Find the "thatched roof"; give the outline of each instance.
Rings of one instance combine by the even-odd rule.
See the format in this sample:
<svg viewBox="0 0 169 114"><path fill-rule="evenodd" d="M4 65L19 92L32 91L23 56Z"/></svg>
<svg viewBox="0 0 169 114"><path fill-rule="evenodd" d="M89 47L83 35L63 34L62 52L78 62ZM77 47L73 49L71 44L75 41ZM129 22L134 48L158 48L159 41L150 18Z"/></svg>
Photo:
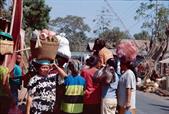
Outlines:
<svg viewBox="0 0 169 114"><path fill-rule="evenodd" d="M137 53L140 55L147 55L147 53L149 50L150 41L148 40L141 40L127 39L123 39L119 42L128 42L129 41L134 43L137 47L139 52Z"/></svg>
<svg viewBox="0 0 169 114"><path fill-rule="evenodd" d="M149 51L149 47L150 41L148 40L139 40L127 39L123 39L119 42L124 42L129 41L133 42L137 47L139 50L139 55L147 55L148 49ZM87 49L88 51L92 51L94 44L93 40L92 42L88 42ZM115 50L114 48L113 50Z"/></svg>

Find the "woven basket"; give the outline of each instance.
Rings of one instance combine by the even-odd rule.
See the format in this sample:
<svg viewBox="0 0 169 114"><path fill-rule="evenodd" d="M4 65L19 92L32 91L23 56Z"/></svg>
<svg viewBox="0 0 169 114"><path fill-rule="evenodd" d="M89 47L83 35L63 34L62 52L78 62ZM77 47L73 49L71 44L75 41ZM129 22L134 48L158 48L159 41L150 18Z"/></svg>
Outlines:
<svg viewBox="0 0 169 114"><path fill-rule="evenodd" d="M30 41L31 45L31 49L32 57L38 59L43 59L54 60L57 53L58 45L59 47L59 42L54 42L40 41L42 46L37 48L35 48L36 42L37 41L32 40Z"/></svg>
<svg viewBox="0 0 169 114"><path fill-rule="evenodd" d="M0 54L3 54L1 55L6 54L12 54L13 52L13 45L14 45L13 41L5 40L0 39Z"/></svg>

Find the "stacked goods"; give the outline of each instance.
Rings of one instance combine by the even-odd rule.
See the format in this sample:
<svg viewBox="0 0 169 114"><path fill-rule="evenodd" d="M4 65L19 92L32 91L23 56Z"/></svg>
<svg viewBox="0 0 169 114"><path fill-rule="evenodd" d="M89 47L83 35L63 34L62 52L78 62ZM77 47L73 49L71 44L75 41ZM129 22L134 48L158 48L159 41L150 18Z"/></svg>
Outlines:
<svg viewBox="0 0 169 114"><path fill-rule="evenodd" d="M54 60L57 53L58 45L59 47L59 42L56 36L55 32L46 30L45 28L44 30L40 31L41 32L35 31L36 37L37 38L32 38L30 42L31 44L31 48L32 58L41 59Z"/></svg>
<svg viewBox="0 0 169 114"><path fill-rule="evenodd" d="M121 42L117 47L116 54L117 52L118 57L120 57L124 56L128 58L128 60L132 61L136 58L137 54L137 48L133 42L128 42L130 41L126 42Z"/></svg>
<svg viewBox="0 0 169 114"><path fill-rule="evenodd" d="M5 54L12 54L13 52L13 46L14 44L12 40L12 36L9 34L4 32L0 32L0 54L4 55Z"/></svg>

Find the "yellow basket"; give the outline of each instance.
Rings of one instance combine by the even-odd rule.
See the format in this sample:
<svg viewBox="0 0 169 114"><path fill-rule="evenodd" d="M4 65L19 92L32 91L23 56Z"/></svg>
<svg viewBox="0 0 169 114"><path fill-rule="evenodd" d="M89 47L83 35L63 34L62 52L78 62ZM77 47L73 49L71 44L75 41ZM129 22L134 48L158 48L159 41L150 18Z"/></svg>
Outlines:
<svg viewBox="0 0 169 114"><path fill-rule="evenodd" d="M5 54L12 54L13 52L13 45L14 45L13 41L5 40L0 39L0 54L4 55Z"/></svg>

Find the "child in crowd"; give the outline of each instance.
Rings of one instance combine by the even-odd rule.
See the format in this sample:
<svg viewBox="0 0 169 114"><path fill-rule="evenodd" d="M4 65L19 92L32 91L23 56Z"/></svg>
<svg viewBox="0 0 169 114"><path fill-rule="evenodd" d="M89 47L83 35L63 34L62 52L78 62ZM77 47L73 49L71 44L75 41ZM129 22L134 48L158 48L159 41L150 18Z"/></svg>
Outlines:
<svg viewBox="0 0 169 114"><path fill-rule="evenodd" d="M65 71L55 64L54 65L55 67L58 71L61 77L64 78L64 82L65 90L63 101L61 105L61 109L63 114L73 114L71 113L81 114L83 111L83 99L85 87L85 80L80 74L79 76L80 67L80 63L79 65L78 61L72 60L70 62L69 60L68 67L69 71L70 69L70 73L68 74L65 73Z"/></svg>

